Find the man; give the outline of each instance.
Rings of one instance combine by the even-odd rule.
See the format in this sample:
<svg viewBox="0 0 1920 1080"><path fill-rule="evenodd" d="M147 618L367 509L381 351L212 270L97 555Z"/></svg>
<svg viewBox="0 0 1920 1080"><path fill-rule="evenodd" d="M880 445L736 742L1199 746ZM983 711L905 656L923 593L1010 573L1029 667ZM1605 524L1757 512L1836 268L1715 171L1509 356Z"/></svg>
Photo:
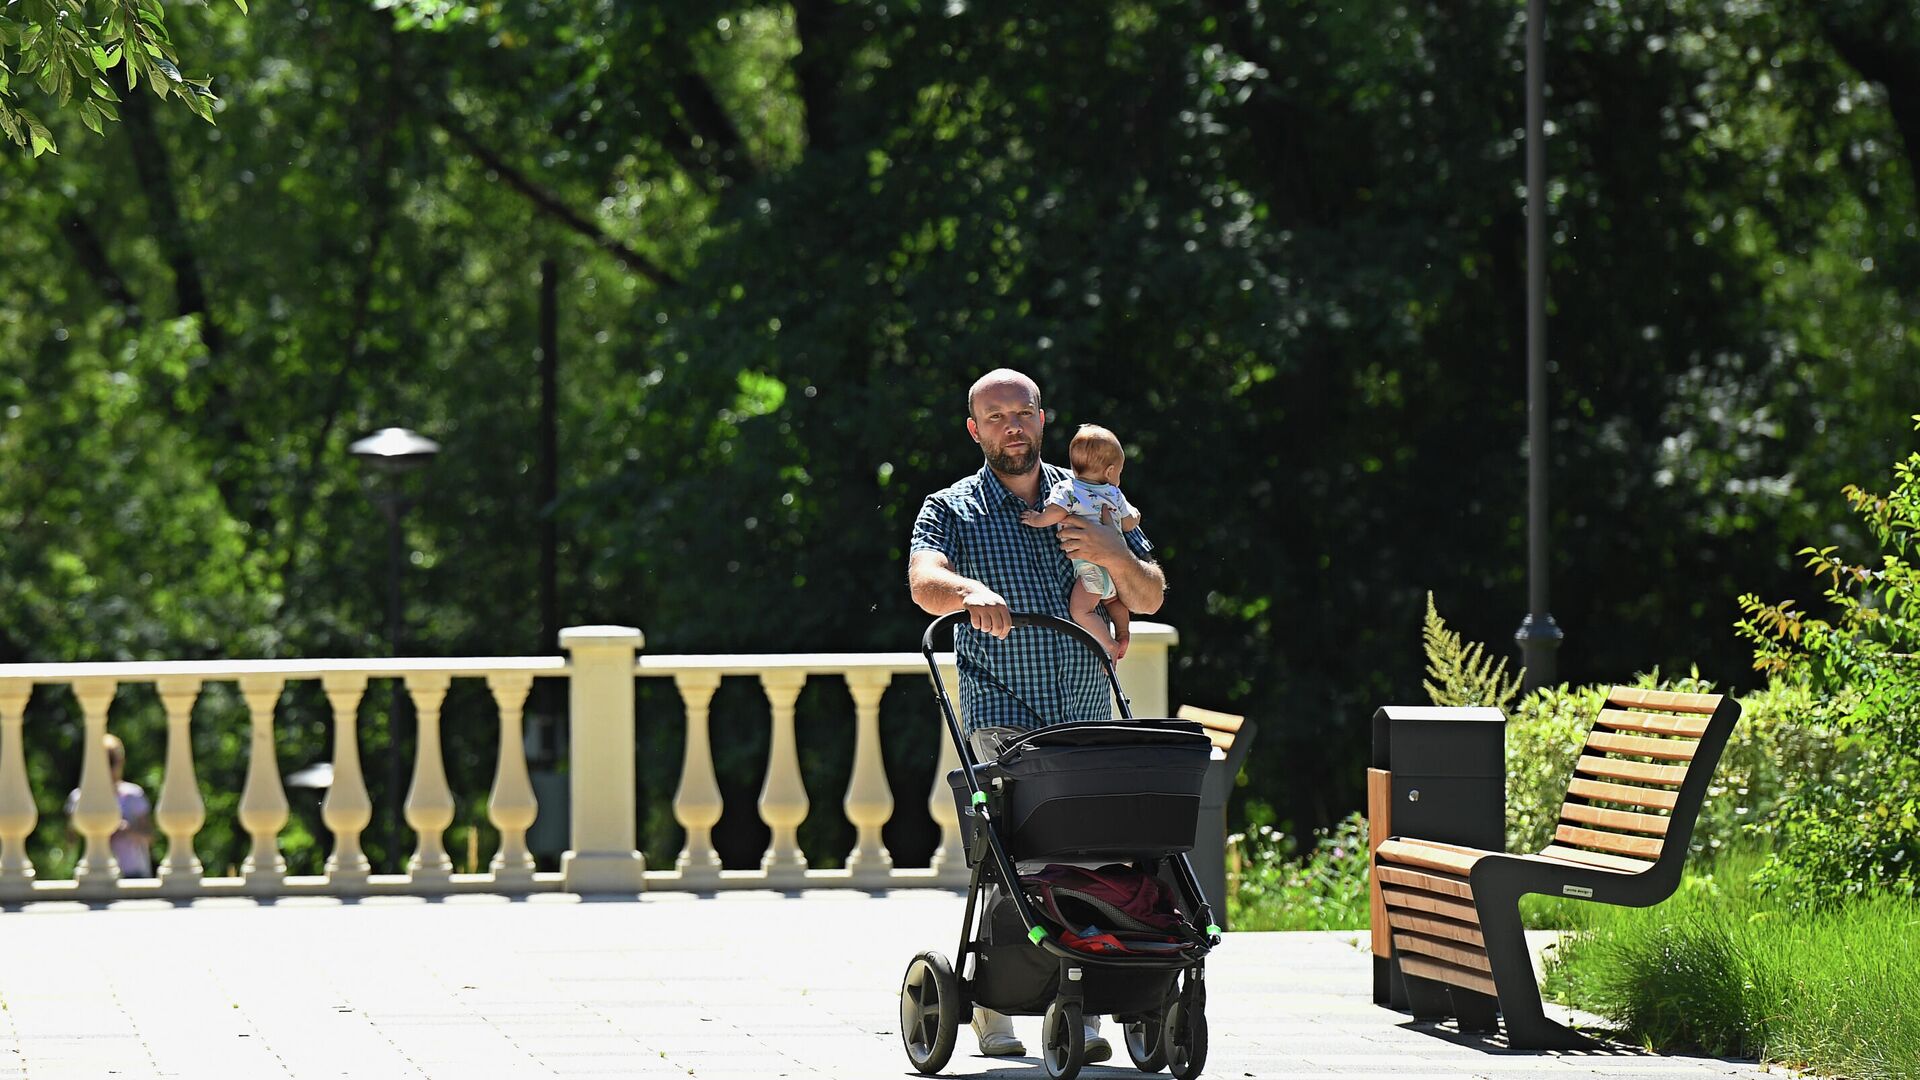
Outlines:
<svg viewBox="0 0 1920 1080"><path fill-rule="evenodd" d="M1037 383L1017 371L999 368L979 378L969 390L966 430L983 451L984 465L977 473L927 497L913 528L907 579L914 602L933 616L966 610L970 627L955 630L962 719L975 756L990 760L1008 736L1052 723L1096 721L1111 716L1110 693L1099 661L1080 643L1050 629L1012 626L1014 610L1068 617L1075 557L1098 564L1111 574L1118 599L1134 614L1149 615L1161 606L1166 582L1141 529L1125 534L1080 518L1070 518L1050 531L1023 526L1020 514L1038 509L1048 489L1068 474L1040 459L1046 417ZM973 1024L982 1054L997 1056L1026 1053L1006 1015L976 1007ZM1087 1063L1105 1061L1112 1053L1095 1017L1088 1020L1085 1044Z"/></svg>

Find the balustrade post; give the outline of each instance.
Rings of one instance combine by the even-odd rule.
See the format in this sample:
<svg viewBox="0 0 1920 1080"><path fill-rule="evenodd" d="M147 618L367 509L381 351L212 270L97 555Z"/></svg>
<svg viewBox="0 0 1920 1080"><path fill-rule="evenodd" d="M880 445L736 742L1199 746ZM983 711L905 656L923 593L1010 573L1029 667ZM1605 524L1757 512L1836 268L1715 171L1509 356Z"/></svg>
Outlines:
<svg viewBox="0 0 1920 1080"><path fill-rule="evenodd" d="M770 739L768 767L758 802L760 816L773 833L762 863L769 884L796 884L804 881L807 861L798 844L797 829L811 808L798 760L794 715L795 702L807 678L804 671L772 670L761 673L760 680L770 706Z"/></svg>
<svg viewBox="0 0 1920 1080"><path fill-rule="evenodd" d="M718 672L701 671L679 673L673 677L687 716L681 779L673 800L674 816L685 832L685 844L675 863L684 884L716 884L723 864L712 842L712 829L722 817L724 805L713 762L710 735L710 703L722 679Z"/></svg>
<svg viewBox="0 0 1920 1080"><path fill-rule="evenodd" d="M194 851L193 841L205 822L205 808L197 783L191 740L192 711L202 688L198 677L167 677L157 680L156 689L165 713L167 726L165 774L153 820L168 839L168 856L157 870L164 891L170 894L190 894L198 890L204 870Z"/></svg>
<svg viewBox="0 0 1920 1080"><path fill-rule="evenodd" d="M645 862L636 845L635 724L635 653L645 642L638 628L615 626L565 627L560 634L560 646L569 653L571 848L561 857L564 888L571 892L639 892L645 888Z"/></svg>
<svg viewBox="0 0 1920 1080"><path fill-rule="evenodd" d="M239 687L250 713L251 734L249 758L238 816L241 825L251 836L252 846L241 867L247 892L258 896L276 892L285 878L286 865L276 840L289 819L289 807L277 761L273 730L275 708L285 686L283 675L252 675L240 677Z"/></svg>
<svg viewBox="0 0 1920 1080"><path fill-rule="evenodd" d="M500 845L489 865L497 883L524 885L532 883L536 863L526 844L526 833L537 817L538 805L528 773L522 725L524 707L534 681L532 673L504 672L489 675L486 681L498 707L500 719L500 741L495 774L487 812L500 837Z"/></svg>
<svg viewBox="0 0 1920 1080"><path fill-rule="evenodd" d="M855 884L883 884L888 880L894 864L883 842L882 830L894 810L894 800L887 781L881 749L879 714L881 700L892 676L886 670L860 669L846 672L846 681L856 708L856 741L853 764L843 807L849 821L857 828L856 846L847 858L847 867Z"/></svg>
<svg viewBox="0 0 1920 1080"><path fill-rule="evenodd" d="M405 805L405 819L417 836L416 848L407 865L414 883L443 884L449 880L454 866L444 844L444 832L453 822L455 805L445 772L440 735L440 715L451 677L441 672L407 673L404 681L416 709L416 759Z"/></svg>
<svg viewBox="0 0 1920 1080"><path fill-rule="evenodd" d="M30 893L35 871L26 852L26 839L38 824L38 815L25 765L22 736L24 712L32 691L32 683L18 680L0 681L0 898L10 898Z"/></svg>
<svg viewBox="0 0 1920 1080"><path fill-rule="evenodd" d="M1116 665L1116 677L1131 703L1133 715L1143 719L1164 719L1172 716L1168 687L1169 649L1178 644L1178 634L1174 627L1163 623L1135 621L1132 625L1128 655Z"/></svg>
<svg viewBox="0 0 1920 1080"><path fill-rule="evenodd" d="M364 775L358 743L358 712L369 680L364 673L333 672L322 675L322 687L330 705L334 721L333 779L322 805L322 820L333 836L333 848L326 861L325 872L331 885L346 894L362 892L372 870L362 847L362 834L371 822L372 806Z"/></svg>
<svg viewBox="0 0 1920 1080"><path fill-rule="evenodd" d="M122 872L111 852L111 837L122 819L119 802L104 745L109 710L118 683L113 678L90 678L73 681L72 690L83 714L82 765L78 799L71 819L73 828L84 838L85 850L75 868L74 879L88 892L116 883Z"/></svg>
<svg viewBox="0 0 1920 1080"><path fill-rule="evenodd" d="M947 773L960 767L960 760L943 717L935 708L935 721L938 726L937 744L940 748L928 804L930 816L941 829L941 841L929 862L936 881L948 885L966 886L969 876L953 793L947 781ZM947 688L956 716L961 721L964 732L964 714L961 710L957 668L952 664L943 664L939 669L943 684Z"/></svg>

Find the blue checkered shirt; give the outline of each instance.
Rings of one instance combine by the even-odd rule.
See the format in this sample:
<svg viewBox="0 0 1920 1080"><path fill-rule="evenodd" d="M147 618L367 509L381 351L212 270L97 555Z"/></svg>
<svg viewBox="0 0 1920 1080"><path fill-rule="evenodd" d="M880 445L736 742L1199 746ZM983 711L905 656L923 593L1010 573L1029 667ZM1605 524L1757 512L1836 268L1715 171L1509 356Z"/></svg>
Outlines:
<svg viewBox="0 0 1920 1080"><path fill-rule="evenodd" d="M1014 610L1069 618L1068 589L1078 586L1071 560L1060 551L1054 529L1026 527L1018 517L1025 510L1041 508L1011 493L985 464L978 473L927 497L913 526L909 552L928 550L944 554L955 573L979 581L1000 594ZM960 681L960 710L967 733L991 726L1029 729L1055 723L1103 720L1113 715L1109 689L1099 660L1081 642L1053 629L1017 625L1006 640L995 639L964 624L956 627L954 644ZM1138 527L1125 535L1131 551L1144 560L1153 547ZM1069 473L1042 463L1041 496Z"/></svg>

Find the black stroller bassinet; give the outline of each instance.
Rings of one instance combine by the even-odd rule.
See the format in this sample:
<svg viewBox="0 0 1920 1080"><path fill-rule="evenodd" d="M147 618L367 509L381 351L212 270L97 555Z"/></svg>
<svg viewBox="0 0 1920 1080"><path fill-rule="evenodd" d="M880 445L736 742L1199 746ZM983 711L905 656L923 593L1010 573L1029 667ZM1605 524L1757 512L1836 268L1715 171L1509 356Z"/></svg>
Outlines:
<svg viewBox="0 0 1920 1080"><path fill-rule="evenodd" d="M1015 614L1015 626L1045 627L1072 636L1100 657L1122 716L1110 722L1060 724L1033 730L1002 746L995 761L977 762L947 695L933 654L935 638L968 618L963 611L935 619L923 638L934 694L963 764L950 774L971 874L957 965L936 952L923 952L911 962L901 989L902 1038L911 1064L921 1073L938 1073L953 1053L959 1025L976 1004L1013 1015L1043 1015L1042 1056L1049 1077L1071 1078L1084 1062L1083 1016L1113 1015L1122 1025L1130 1057L1145 1072L1167 1067L1182 1080L1198 1075L1206 1057L1204 959L1220 937L1185 854L1192 847L1211 743L1197 725L1178 720L1134 719L1111 662L1092 636L1070 621L1042 615ZM1178 917L1154 952L1092 953L1073 927L1061 925L1029 897L1017 864L1049 861L1127 863L1129 873L1151 876L1171 894Z"/></svg>

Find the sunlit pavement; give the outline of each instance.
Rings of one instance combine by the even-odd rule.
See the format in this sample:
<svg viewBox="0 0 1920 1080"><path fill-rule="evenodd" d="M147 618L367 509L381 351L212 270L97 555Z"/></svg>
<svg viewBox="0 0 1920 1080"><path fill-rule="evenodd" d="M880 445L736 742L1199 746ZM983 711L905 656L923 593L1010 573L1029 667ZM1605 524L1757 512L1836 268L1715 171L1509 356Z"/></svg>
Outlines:
<svg viewBox="0 0 1920 1080"><path fill-rule="evenodd" d="M896 987L907 963L921 949L955 950L962 900L945 892L815 892L801 894L651 895L640 901L585 902L569 897L280 901L124 902L105 909L62 903L9 908L0 914L0 1077L517 1077L550 1075L863 1078L911 1075L898 1038ZM1495 1041L1421 1024L1370 1004L1370 961L1350 933L1230 934L1209 963L1211 1048L1204 1076L1280 1078L1308 1076L1663 1078L1771 1075L1748 1063L1638 1053L1540 1054L1508 1052ZM1038 1059L983 1059L964 1026L947 1075L1045 1077ZM1093 1079L1136 1074L1112 1029L1117 1060L1081 1073ZM1015 1020L1031 1051L1038 1051L1038 1019Z"/></svg>

